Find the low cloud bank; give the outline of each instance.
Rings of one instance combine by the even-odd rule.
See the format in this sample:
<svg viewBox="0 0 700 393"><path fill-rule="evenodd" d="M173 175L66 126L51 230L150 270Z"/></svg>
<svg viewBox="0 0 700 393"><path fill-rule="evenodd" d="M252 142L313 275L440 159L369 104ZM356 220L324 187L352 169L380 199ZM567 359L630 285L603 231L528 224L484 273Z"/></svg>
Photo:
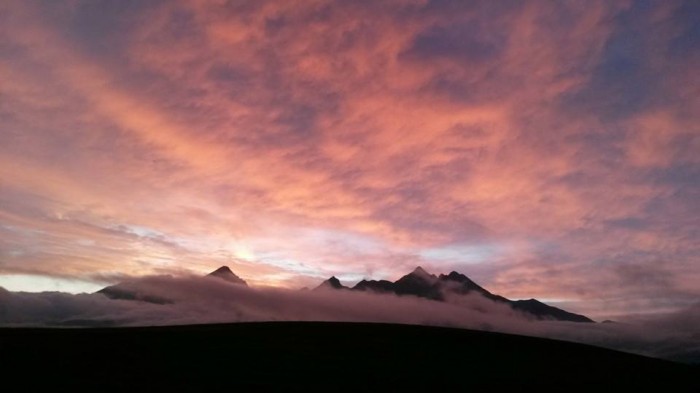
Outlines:
<svg viewBox="0 0 700 393"><path fill-rule="evenodd" d="M587 343L641 354L693 363L700 363L700 304L680 312L630 323L593 324L534 320L513 310L507 305L494 302L477 294L450 297L447 302L437 302L414 297L334 290L300 291L272 288L252 288L233 284L211 277L176 277L157 276L137 279L122 284L122 288L141 294L171 300L164 305L139 301L111 299L100 293L74 295L57 292L32 293L10 292L0 288L0 326L131 326L266 321L329 321L401 323L466 328L545 337Z"/></svg>

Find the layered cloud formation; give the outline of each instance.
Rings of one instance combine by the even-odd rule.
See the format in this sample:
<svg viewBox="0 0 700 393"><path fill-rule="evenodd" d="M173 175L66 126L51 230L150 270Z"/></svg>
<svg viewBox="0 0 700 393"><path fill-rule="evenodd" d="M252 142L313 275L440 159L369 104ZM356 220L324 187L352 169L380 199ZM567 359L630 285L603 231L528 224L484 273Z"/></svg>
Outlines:
<svg viewBox="0 0 700 393"><path fill-rule="evenodd" d="M23 273L23 289L32 289L32 277L111 282L116 275L206 271L226 263L253 285L307 286L333 274L350 281L364 277L393 279L418 264L443 271L460 270L490 289L509 298L535 297L589 316L659 312L687 307L699 298L700 123L698 3L692 1L624 2L484 2L432 1L344 2L125 1L3 2L0 6L0 272L0 285Z"/></svg>

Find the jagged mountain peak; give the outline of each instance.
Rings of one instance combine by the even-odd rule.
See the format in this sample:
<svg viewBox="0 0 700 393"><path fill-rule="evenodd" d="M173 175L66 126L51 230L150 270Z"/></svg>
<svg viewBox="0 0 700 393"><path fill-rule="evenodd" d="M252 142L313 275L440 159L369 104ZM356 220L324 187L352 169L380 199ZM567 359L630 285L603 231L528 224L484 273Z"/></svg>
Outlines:
<svg viewBox="0 0 700 393"><path fill-rule="evenodd" d="M417 266L412 272L400 278L397 282L405 281L409 280L410 281L422 281L428 284L434 284L439 278L435 275L430 273L420 266Z"/></svg>
<svg viewBox="0 0 700 393"><path fill-rule="evenodd" d="M324 281L317 287L314 289L348 289L348 287L344 286L337 277L333 276L330 277L330 278Z"/></svg>
<svg viewBox="0 0 700 393"><path fill-rule="evenodd" d="M492 293L477 284L465 275L453 270L448 275L442 274L436 276L428 272L419 265L410 273L405 275L394 282L383 280L371 280L363 279L351 288L342 285L338 279L334 276L323 282L317 289L343 289L357 291L369 291L381 293L392 293L400 296L409 295L439 301L445 301L450 295L464 295L475 293L495 302L506 304L516 310L532 315L538 319L550 319L580 322L594 322L585 316L568 312L546 304L534 299L514 301Z"/></svg>
<svg viewBox="0 0 700 393"><path fill-rule="evenodd" d="M413 271L413 273L420 274L430 274L421 266L417 266Z"/></svg>
<svg viewBox="0 0 700 393"><path fill-rule="evenodd" d="M332 276L326 281L328 282L335 287L337 287L342 286L342 285L337 277L333 276Z"/></svg>

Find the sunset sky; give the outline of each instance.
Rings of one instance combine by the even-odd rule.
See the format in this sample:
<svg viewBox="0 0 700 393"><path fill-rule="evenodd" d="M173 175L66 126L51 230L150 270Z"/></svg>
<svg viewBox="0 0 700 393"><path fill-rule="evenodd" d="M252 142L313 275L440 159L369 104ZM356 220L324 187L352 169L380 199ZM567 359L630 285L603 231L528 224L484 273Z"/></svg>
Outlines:
<svg viewBox="0 0 700 393"><path fill-rule="evenodd" d="M93 291L126 275L205 273L225 264L250 284L291 287L314 286L333 274L349 285L363 278L394 280L419 265L434 273L458 270L493 292L513 299L534 298L594 317L672 311L700 300L700 1L275 1L0 1L0 286L13 290Z"/></svg>

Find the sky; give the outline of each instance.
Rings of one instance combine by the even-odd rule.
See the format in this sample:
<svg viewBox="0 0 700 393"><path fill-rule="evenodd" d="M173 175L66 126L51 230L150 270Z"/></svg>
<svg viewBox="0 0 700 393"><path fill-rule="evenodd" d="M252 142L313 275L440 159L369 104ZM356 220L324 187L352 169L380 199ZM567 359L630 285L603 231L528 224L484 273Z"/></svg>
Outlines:
<svg viewBox="0 0 700 393"><path fill-rule="evenodd" d="M673 312L695 304L700 297L700 4L695 1L351 1L57 1L12 0L0 2L0 285L8 290L88 292L127 277L164 274L203 274L225 264L253 286L312 287L333 274L349 285L363 278L395 280L419 265L434 273L462 272L490 291L513 299L534 298L592 317Z"/></svg>

